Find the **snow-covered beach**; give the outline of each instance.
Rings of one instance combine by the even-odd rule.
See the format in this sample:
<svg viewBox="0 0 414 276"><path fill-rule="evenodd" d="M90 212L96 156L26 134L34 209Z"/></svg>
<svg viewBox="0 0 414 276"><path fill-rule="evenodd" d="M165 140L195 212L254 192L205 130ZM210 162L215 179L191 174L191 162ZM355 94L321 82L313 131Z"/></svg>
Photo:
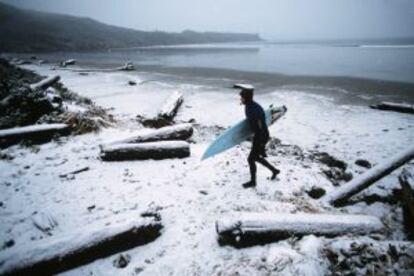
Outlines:
<svg viewBox="0 0 414 276"><path fill-rule="evenodd" d="M130 263L122 270L112 264L119 254L104 258L63 273L63 275L136 275L320 275L332 273L332 266L325 250L332 244L345 248L349 240L370 243L407 240L402 228L402 212L399 204L386 202L393 194L392 190L399 187L398 181L399 169L356 196L356 203L342 208L329 207L310 197L306 192L314 186L321 187L328 192L336 188L324 172L328 166L310 157L316 152L324 152L347 163L347 172L355 177L368 169L354 164L357 159L366 159L374 166L414 144L414 122L413 115L373 110L366 106L338 104L331 96L298 89L277 88L267 93L258 94L255 98L262 106L285 105L288 109L287 115L270 128L271 137L280 139L281 145L275 140L269 144L269 160L282 170L276 181L269 180L267 171L259 167L257 188L246 190L240 186L249 176L246 158L250 147L248 142L206 161L200 162L204 150L221 131L245 117L237 91L224 87L220 88L203 84L154 80L154 73L142 74L134 72L92 72L85 75L67 70L51 70L49 65L30 65L25 67L45 76L59 74L63 82L69 89L93 100L96 104L109 109L117 121L116 125L96 133L67 137L34 147L13 146L1 151L14 159L0 161L1 187L0 206L1 244L14 240L13 250L28 247L40 240L47 244L51 240L100 223L132 220L148 210L160 213L164 227L161 236L152 242L121 253L130 255ZM293 213L340 213L373 215L385 224L388 231L380 234L363 236L346 235L333 238L306 236L300 239L292 238L260 246L239 249L218 245L215 221L235 211ZM175 120L179 122L193 122L195 130L192 140L190 157L181 159L111 162L103 162L98 158L101 144L128 137L144 128L136 120L137 115L151 117L170 94L178 90L184 94L184 102ZM47 235L34 226L32 218L38 214L45 214L54 218L56 225ZM381 264L386 269L406 270L388 259ZM363 200L375 193L380 199L368 203ZM75 175L69 173L85 167L90 169ZM412 162L404 166L413 172L414 166ZM359 268L361 273L372 268L368 266ZM127 85L130 80L135 81L138 85ZM7 254L7 248L0 254Z"/></svg>

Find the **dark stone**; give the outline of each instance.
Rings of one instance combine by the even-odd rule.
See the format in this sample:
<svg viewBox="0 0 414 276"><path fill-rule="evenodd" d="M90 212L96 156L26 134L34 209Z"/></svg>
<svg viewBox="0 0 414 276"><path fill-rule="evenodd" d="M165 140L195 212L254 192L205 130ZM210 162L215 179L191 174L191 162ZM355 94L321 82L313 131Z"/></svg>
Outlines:
<svg viewBox="0 0 414 276"><path fill-rule="evenodd" d="M307 194L314 199L318 199L325 195L326 191L323 188L315 186L312 186L312 188L310 190L306 191Z"/></svg>
<svg viewBox="0 0 414 276"><path fill-rule="evenodd" d="M332 167L331 169L321 171L325 174L325 175L332 183L333 185L337 186L342 181L348 182L348 181L352 180L353 176L352 173L348 172L346 172L342 169L336 167Z"/></svg>
<svg viewBox="0 0 414 276"><path fill-rule="evenodd" d="M137 267L137 269L136 267L134 271L136 275L137 274L138 274L144 271L144 268L142 267Z"/></svg>
<svg viewBox="0 0 414 276"><path fill-rule="evenodd" d="M93 209L95 209L96 206L94 205L90 205L92 206L87 207L87 209L90 213Z"/></svg>
<svg viewBox="0 0 414 276"><path fill-rule="evenodd" d="M130 86L135 86L137 83L135 81L129 80L128 83Z"/></svg>
<svg viewBox="0 0 414 276"><path fill-rule="evenodd" d="M370 168L372 167L371 163L367 160L363 159L359 159L355 161L355 164L362 167L366 168Z"/></svg>
<svg viewBox="0 0 414 276"><path fill-rule="evenodd" d="M317 160L322 163L332 168L334 167L339 168L345 171L347 167L347 165L344 161L337 159L334 157L325 152L320 152L322 153L315 153L314 155Z"/></svg>
<svg viewBox="0 0 414 276"><path fill-rule="evenodd" d="M172 125L173 123L172 121L162 118L146 118L140 115L137 115L137 119L143 126L151 128L159 128Z"/></svg>
<svg viewBox="0 0 414 276"><path fill-rule="evenodd" d="M3 246L3 249L6 249L11 247L15 245L15 241L12 239L7 241L6 241Z"/></svg>
<svg viewBox="0 0 414 276"><path fill-rule="evenodd" d="M131 259L130 255L126 254L120 254L113 262L114 267L121 268L125 268L129 263Z"/></svg>
<svg viewBox="0 0 414 276"><path fill-rule="evenodd" d="M143 213L142 212L141 217L154 217L155 221L161 221L161 215L156 211L147 211Z"/></svg>

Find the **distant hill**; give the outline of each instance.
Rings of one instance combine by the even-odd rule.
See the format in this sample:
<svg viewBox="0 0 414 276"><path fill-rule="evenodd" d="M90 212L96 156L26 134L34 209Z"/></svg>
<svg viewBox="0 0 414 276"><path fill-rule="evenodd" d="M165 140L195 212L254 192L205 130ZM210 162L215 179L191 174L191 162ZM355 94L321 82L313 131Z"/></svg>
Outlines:
<svg viewBox="0 0 414 276"><path fill-rule="evenodd" d="M154 32L141 31L104 24L92 19L72 16L48 13L20 9L0 2L0 51L5 52L36 52L59 51L85 51L102 50L106 49L158 45L162 45L227 42L248 41L254 41L261 40L258 34L228 33L204 32L184 31L180 33L171 33L158 31Z"/></svg>

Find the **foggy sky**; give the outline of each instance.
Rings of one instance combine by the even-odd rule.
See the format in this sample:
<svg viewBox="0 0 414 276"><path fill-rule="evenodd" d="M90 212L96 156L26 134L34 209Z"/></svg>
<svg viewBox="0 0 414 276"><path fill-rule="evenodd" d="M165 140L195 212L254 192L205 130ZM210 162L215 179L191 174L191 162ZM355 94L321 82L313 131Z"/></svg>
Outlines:
<svg viewBox="0 0 414 276"><path fill-rule="evenodd" d="M205 0L0 0L0 1L24 8L88 17L95 19L108 24L143 30L158 30L179 32L186 29L201 31L221 31L258 33L263 37L269 39L335 39L358 38L409 37L414 37L414 0L213 0L209 1Z"/></svg>

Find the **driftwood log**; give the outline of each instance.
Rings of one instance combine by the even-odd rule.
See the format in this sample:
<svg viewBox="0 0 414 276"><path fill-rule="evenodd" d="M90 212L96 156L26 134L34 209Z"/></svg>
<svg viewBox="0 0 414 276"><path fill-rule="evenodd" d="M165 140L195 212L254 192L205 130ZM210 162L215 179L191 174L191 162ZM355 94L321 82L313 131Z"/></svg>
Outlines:
<svg viewBox="0 0 414 276"><path fill-rule="evenodd" d="M134 143L153 142L158 141L181 140L187 140L192 136L193 132L193 128L191 124L179 124L172 126L164 127L159 129L147 131L142 131L133 136L129 138L113 142L110 144L129 143Z"/></svg>
<svg viewBox="0 0 414 276"><path fill-rule="evenodd" d="M389 174L393 171L409 161L414 158L414 146L413 146L407 150L400 153L395 156L390 158L385 162L374 167L367 171L363 174L347 183L344 184L338 188L329 193L324 197L322 199L335 206L340 206L345 204L349 198L365 189L380 179Z"/></svg>
<svg viewBox="0 0 414 276"><path fill-rule="evenodd" d="M182 94L177 91L172 93L163 105L155 117L151 118L146 118L140 115L137 116L138 121L142 123L145 127L159 128L172 125L174 123L173 120L178 111L179 108L182 104L184 99Z"/></svg>
<svg viewBox="0 0 414 276"><path fill-rule="evenodd" d="M414 189L413 191L414 183L414 179L413 175L409 173L409 171L404 169L400 175L399 180L402 190L401 200L402 202L404 222L405 228L407 231L408 236L410 240L414 240Z"/></svg>
<svg viewBox="0 0 414 276"><path fill-rule="evenodd" d="M125 64L125 65L115 68L115 70L120 71L133 71L135 68L132 62L128 62L126 63Z"/></svg>
<svg viewBox="0 0 414 276"><path fill-rule="evenodd" d="M94 226L89 226L85 229L81 229L68 235L59 237L56 236L31 243L23 244L0 252L0 275L50 275L59 273L91 262L97 259L105 257L151 242L159 236L162 225L160 221L153 217L140 217L131 222L115 223L103 226L101 224Z"/></svg>
<svg viewBox="0 0 414 276"><path fill-rule="evenodd" d="M182 93L181 93L177 91L170 95L170 96L163 105L158 113L158 117L161 118L172 121L175 116L184 99Z"/></svg>
<svg viewBox="0 0 414 276"><path fill-rule="evenodd" d="M370 107L374 109L384 110L389 111L394 111L404 113L409 113L414 114L414 105L397 103L389 102L381 102L380 104L376 105L371 105Z"/></svg>
<svg viewBox="0 0 414 276"><path fill-rule="evenodd" d="M63 67L65 67L69 65L74 65L76 64L76 60L74 59L67 59L69 60L62 61L60 65Z"/></svg>
<svg viewBox="0 0 414 276"><path fill-rule="evenodd" d="M107 161L114 161L137 160L153 159L157 160L171 158L182 158L190 156L190 146L188 142L182 141L162 141L160 142L136 143L124 143L120 144L106 145L102 146L100 156L102 160Z"/></svg>
<svg viewBox="0 0 414 276"><path fill-rule="evenodd" d="M22 127L7 129L0 130L0 147L6 147L17 143L25 139L29 140L36 143L40 143L48 141L52 139L56 135L67 135L70 133L70 129L68 125L64 124L42 124L38 125L34 125Z"/></svg>
<svg viewBox="0 0 414 276"><path fill-rule="evenodd" d="M45 90L60 80L60 76L58 75L54 75L40 81L40 82L30 85L30 89L33 90L39 90L37 89Z"/></svg>
<svg viewBox="0 0 414 276"><path fill-rule="evenodd" d="M366 234L376 232L380 232L384 226L378 218L370 216L360 215L343 215L321 214L310 214L306 213L298 214L272 213L249 213L241 212L239 213L234 213L223 219L219 219L216 223L216 229L219 236L219 243L223 245L228 244L238 247L242 247L273 242L293 236L300 236L312 234L316 235L333 236L349 234Z"/></svg>

